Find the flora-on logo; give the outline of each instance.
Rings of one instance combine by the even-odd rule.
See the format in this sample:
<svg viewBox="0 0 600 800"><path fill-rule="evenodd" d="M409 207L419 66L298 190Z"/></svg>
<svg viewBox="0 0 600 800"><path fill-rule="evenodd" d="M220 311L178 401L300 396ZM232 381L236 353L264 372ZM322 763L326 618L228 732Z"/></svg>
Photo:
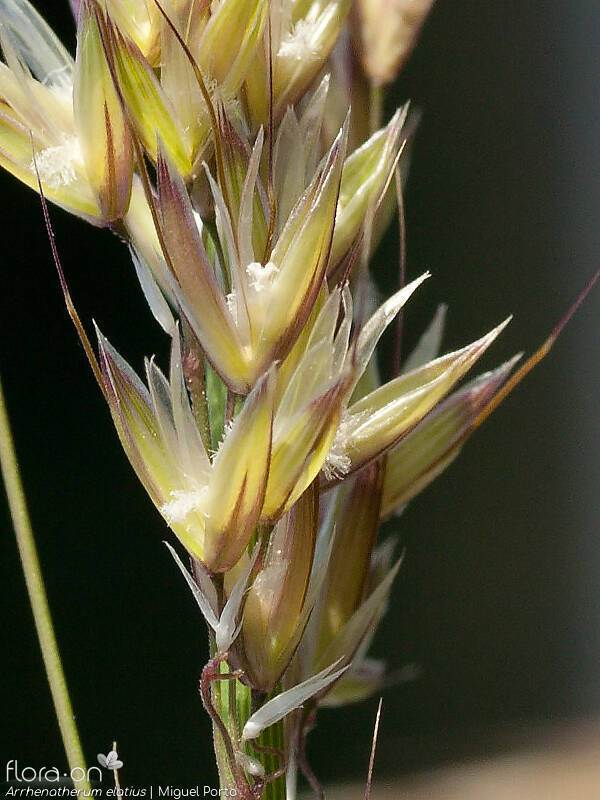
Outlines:
<svg viewBox="0 0 600 800"><path fill-rule="evenodd" d="M93 766L86 769L77 766L72 768L69 772L65 772L54 766L50 767L44 766L37 768L29 766L20 767L16 759L11 759L6 763L5 778L7 783L18 782L42 784L47 782L50 783L59 783L64 779L70 779L74 781L92 780L92 774L96 780L102 781L102 774L99 767Z"/></svg>
<svg viewBox="0 0 600 800"><path fill-rule="evenodd" d="M117 753L115 750L111 750L107 755L100 753L97 755L97 759L101 766L109 770L117 770L123 767L123 762L119 758Z"/></svg>

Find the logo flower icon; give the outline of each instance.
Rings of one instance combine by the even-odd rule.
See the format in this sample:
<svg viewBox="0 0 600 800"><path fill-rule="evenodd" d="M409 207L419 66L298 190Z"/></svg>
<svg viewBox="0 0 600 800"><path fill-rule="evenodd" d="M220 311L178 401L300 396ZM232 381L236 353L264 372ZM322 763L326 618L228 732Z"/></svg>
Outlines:
<svg viewBox="0 0 600 800"><path fill-rule="evenodd" d="M100 753L97 755L97 759L101 766L109 770L115 770L119 769L123 766L123 762L119 758L117 753L115 750L111 750L107 755Z"/></svg>

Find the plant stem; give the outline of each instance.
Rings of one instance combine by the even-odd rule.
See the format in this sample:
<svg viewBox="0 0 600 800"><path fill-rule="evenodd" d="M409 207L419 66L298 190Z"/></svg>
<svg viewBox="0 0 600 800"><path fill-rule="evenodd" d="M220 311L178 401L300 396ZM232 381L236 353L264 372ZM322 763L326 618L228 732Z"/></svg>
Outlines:
<svg viewBox="0 0 600 800"><path fill-rule="evenodd" d="M211 718L213 726L213 735L215 754L219 776L220 790L228 792L239 789L239 779L243 777L235 761L235 755L230 731L227 723L228 719L222 714L224 690L228 690L228 682L215 680L215 668L220 674L221 665L217 657L211 659L204 668L200 684L202 697L205 708Z"/></svg>
<svg viewBox="0 0 600 800"><path fill-rule="evenodd" d="M258 742L261 747L267 748L266 752L257 754L264 766L267 774L275 772L281 765L281 758L273 753L273 751L280 751L283 756L285 746L284 739L284 722L280 721L263 732L259 738ZM266 800L286 800L286 786L285 775L283 775L266 784L263 798Z"/></svg>
<svg viewBox="0 0 600 800"><path fill-rule="evenodd" d="M237 747L241 728L250 715L252 709L251 690L237 679L217 680L212 682L212 714L214 742L221 791L241 788L231 767L231 758L224 737L225 733L233 746ZM282 765L283 752L285 748L283 722L279 722L263 732L255 745L246 742L243 746L247 754L263 765L266 776L273 775ZM286 791L285 776L281 775L265 784L262 793L256 794L263 800L286 800ZM224 661L220 666L221 674L226 675L230 670Z"/></svg>
<svg viewBox="0 0 600 800"><path fill-rule="evenodd" d="M72 708L55 634L32 529L27 508L3 393L0 380L0 462L21 561L41 651L64 747L71 772L76 768L83 771L84 777L72 780L76 789L90 792L85 762Z"/></svg>

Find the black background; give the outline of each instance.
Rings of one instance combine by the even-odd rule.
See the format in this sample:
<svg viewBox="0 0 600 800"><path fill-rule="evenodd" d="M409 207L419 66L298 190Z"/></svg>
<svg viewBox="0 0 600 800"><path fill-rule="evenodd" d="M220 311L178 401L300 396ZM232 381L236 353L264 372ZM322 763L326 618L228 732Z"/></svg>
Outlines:
<svg viewBox="0 0 600 800"><path fill-rule="evenodd" d="M408 553L374 651L396 667L416 661L422 677L386 693L379 762L380 776L466 754L494 752L500 732L594 714L600 705L600 644L598 511L600 407L597 322L600 295L597 290L577 315L551 355L467 446L460 460L391 526L400 533ZM600 253L600 40L600 9L585 0L439 2L388 106L409 98L425 112L415 146L407 199L409 275L433 271L407 315L407 348L439 302L450 303L446 349L471 341L512 312L516 318L484 362L489 368L520 350L531 352L545 337L596 266ZM173 783L184 785L214 783L210 734L195 687L206 652L203 629L194 606L161 541L168 533L128 466L63 307L35 194L2 174L2 297L0 365L64 663L89 760L119 739L124 784ZM65 764L6 509L1 510L3 669L1 703L5 740L0 753L32 766ZM139 369L143 353L165 356L165 341L143 303L125 250L113 237L53 209L53 224L74 297L87 324L93 317L119 350ZM324 714L310 746L314 763L324 780L364 775L376 701ZM65 41L74 44L67 4L37 3ZM391 234L378 258L380 280L391 289L396 244Z"/></svg>

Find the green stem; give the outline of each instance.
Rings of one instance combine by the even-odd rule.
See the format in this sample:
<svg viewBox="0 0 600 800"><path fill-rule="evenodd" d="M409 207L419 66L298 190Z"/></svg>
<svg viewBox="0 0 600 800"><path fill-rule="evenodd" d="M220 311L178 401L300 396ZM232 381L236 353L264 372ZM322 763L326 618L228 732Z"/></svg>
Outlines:
<svg viewBox="0 0 600 800"><path fill-rule="evenodd" d="M247 742L246 747L248 754L260 761L264 768L266 775L272 775L284 765L282 759L285 752L285 731L284 722L280 721L263 731L255 742ZM243 697L242 703L238 703L238 716L245 720L264 702L279 692L278 688L269 696L254 693L245 687L246 691ZM266 783L261 800L286 800L286 783L285 774L278 777Z"/></svg>
<svg viewBox="0 0 600 800"><path fill-rule="evenodd" d="M238 685L241 691L249 691L235 679L219 681L213 682L213 702L214 708L224 727L233 750L238 750L240 732L237 711ZM232 767L230 755L227 751L221 732L213 719L213 726L215 745L215 750L221 790L241 789L236 783L236 778L244 777L240 767ZM221 662L220 667L221 674L227 674L231 671L226 662ZM240 775L235 776L238 771Z"/></svg>
<svg viewBox="0 0 600 800"><path fill-rule="evenodd" d="M285 747L284 740L284 722L280 721L263 732L259 738L259 745L263 747L284 751ZM283 775L272 781L266 784L263 800L286 800L286 785L285 776ZM281 759L276 755L268 752L262 753L259 752L254 754L257 755L265 767L265 772L270 773L275 772L281 765Z"/></svg>
<svg viewBox="0 0 600 800"><path fill-rule="evenodd" d="M77 768L76 775L82 770L84 777L72 780L76 789L91 792L81 745L70 700L46 594L36 547L28 512L2 389L0 381L0 462L26 584L40 646L66 756L72 773Z"/></svg>
<svg viewBox="0 0 600 800"><path fill-rule="evenodd" d="M223 738L213 718L212 722L213 732L213 742L217 768L219 776L220 790L230 790L235 787L235 781L230 766L227 751ZM227 720L223 716L223 709L225 705L225 694L228 690L226 682L215 681L211 688L212 702L216 713L220 716L228 730ZM209 653L211 660L217 654L216 641L213 631L209 629ZM223 584L222 576L216 575L215 582L220 606L222 606Z"/></svg>
<svg viewBox="0 0 600 800"><path fill-rule="evenodd" d="M219 776L219 786L221 790L230 792L237 788L230 757L224 736L224 731L216 724L218 720L212 717L213 731L213 741L217 768ZM214 710L222 722L229 741L232 739L227 715L223 713L223 709L228 705L227 701L228 695L228 682L214 681L210 690Z"/></svg>
<svg viewBox="0 0 600 800"><path fill-rule="evenodd" d="M238 680L214 681L212 693L214 707L234 744L239 739L240 731L251 712L251 690ZM246 742L245 749L248 755L261 762L267 775L271 774L281 766L281 760L273 751L285 751L283 722L279 722L262 733L258 740L259 749ZM214 744L221 790L230 790L236 786L229 764L228 758L221 734L213 721ZM281 776L265 785L261 800L286 800L285 776ZM222 664L222 671L228 672L227 666Z"/></svg>

